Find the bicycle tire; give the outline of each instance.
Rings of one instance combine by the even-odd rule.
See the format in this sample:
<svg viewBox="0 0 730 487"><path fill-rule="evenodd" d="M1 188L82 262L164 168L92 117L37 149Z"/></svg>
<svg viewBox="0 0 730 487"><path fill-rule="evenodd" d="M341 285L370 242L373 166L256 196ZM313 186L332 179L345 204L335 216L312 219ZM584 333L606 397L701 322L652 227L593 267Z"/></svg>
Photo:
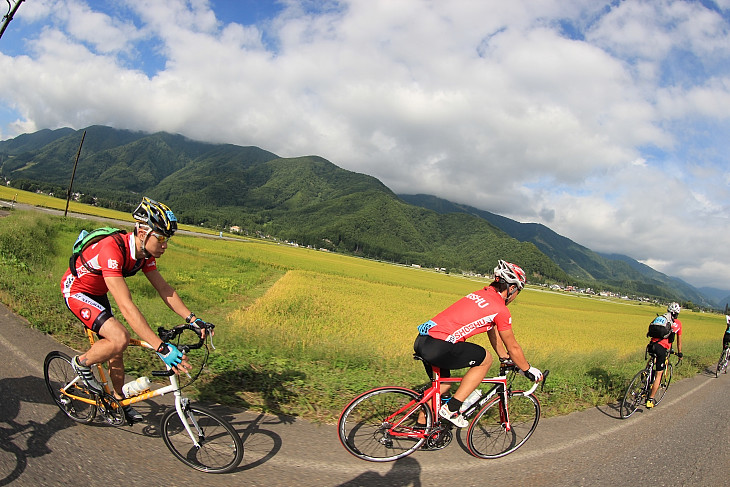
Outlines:
<svg viewBox="0 0 730 487"><path fill-rule="evenodd" d="M622 419L626 419L632 415L646 397L647 391L647 369L642 369L641 371L637 372L631 381L627 389L621 402L620 411L620 415Z"/></svg>
<svg viewBox="0 0 730 487"><path fill-rule="evenodd" d="M715 375L716 378L719 377L720 373L727 373L728 360L728 356L730 351L730 349L726 348L722 352L716 368Z"/></svg>
<svg viewBox="0 0 730 487"><path fill-rule="evenodd" d="M423 445L427 438L392 436L388 431L390 424L399 422L406 416L398 430L406 433L413 429L421 411L425 416L427 430L433 425L433 415L431 409L425 404L418 406L419 394L409 389L397 387L384 387L368 391L356 397L343 410L338 421L338 432L340 441L347 451L360 459L376 462L393 461L411 454ZM403 410L399 415L391 418L397 412Z"/></svg>
<svg viewBox="0 0 730 487"><path fill-rule="evenodd" d="M668 363L661 378L660 385L654 398L655 400L655 405L658 405L664 397L670 385L672 379L673 373L673 364Z"/></svg>
<svg viewBox="0 0 730 487"><path fill-rule="evenodd" d="M243 458L243 444L240 436L230 424L216 413L205 408L195 405L188 405L183 409L194 433L197 427L199 448L196 448L175 408L169 409L163 416L161 422L161 431L163 440L175 457L188 466L199 471L207 473L226 473L236 468Z"/></svg>
<svg viewBox="0 0 730 487"><path fill-rule="evenodd" d="M46 386L54 401L64 414L74 421L81 423L90 423L94 418L97 411L97 406L75 399L61 392L69 383L78 377L71 364L71 357L59 351L53 351L48 354L44 361L44 375ZM69 389L71 395L95 400L95 394L88 390L78 379Z"/></svg>
<svg viewBox="0 0 730 487"><path fill-rule="evenodd" d="M508 396L508 407L510 430L506 429L503 421L504 415L504 407L500 398L496 397L485 405L471 422L467 431L467 445L471 454L478 458L487 459L500 458L520 448L531 436L537 427L540 417L541 408L538 399L533 395L525 395L520 391L509 391Z"/></svg>

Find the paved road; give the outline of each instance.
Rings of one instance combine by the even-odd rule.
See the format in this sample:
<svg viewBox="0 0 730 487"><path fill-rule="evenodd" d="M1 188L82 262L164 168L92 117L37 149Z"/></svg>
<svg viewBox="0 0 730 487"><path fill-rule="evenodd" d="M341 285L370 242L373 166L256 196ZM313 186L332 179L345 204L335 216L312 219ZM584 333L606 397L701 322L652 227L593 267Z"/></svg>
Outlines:
<svg viewBox="0 0 730 487"><path fill-rule="evenodd" d="M146 422L129 427L115 428L100 424L78 425L67 419L50 400L42 378L42 361L48 351L66 348L31 327L0 304L0 485L35 486L77 485L104 486L111 483L127 485L286 486L418 486L442 485L557 486L676 485L723 486L730 463L728 440L730 429L726 414L730 388L730 377L715 378L705 374L673 384L663 403L651 412L640 411L627 420L619 420L617 411L609 406L542 421L532 439L521 449L504 459L487 461L472 458L457 441L441 452L418 452L400 461L381 465L361 461L347 454L338 442L335 427L217 407L229 419L244 439L245 455L239 469L227 475L200 474L175 460L158 436L156 426L167 400L142 402Z"/></svg>

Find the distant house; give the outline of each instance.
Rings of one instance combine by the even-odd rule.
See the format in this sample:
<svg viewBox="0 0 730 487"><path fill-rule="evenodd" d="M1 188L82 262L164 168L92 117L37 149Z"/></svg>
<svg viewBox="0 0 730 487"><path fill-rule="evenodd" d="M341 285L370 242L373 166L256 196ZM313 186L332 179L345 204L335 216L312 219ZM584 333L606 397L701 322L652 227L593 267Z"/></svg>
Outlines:
<svg viewBox="0 0 730 487"><path fill-rule="evenodd" d="M233 233L241 233L241 228L238 226L231 226L230 228L230 232Z"/></svg>

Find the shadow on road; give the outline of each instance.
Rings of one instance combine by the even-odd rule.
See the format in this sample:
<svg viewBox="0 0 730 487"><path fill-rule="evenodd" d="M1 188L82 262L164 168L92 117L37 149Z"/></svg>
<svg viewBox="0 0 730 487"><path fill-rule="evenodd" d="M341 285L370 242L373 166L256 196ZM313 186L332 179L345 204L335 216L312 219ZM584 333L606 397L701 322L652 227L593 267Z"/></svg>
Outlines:
<svg viewBox="0 0 730 487"><path fill-rule="evenodd" d="M52 404L52 399L48 393L44 380L36 377L28 376L21 378L7 378L0 380L0 486L5 486L19 479L27 467L28 459L40 457L52 453L46 444L55 433L74 424L59 410L55 416L45 423L29 420L25 422L16 421L20 411L21 403L27 402L31 403Z"/></svg>
<svg viewBox="0 0 730 487"><path fill-rule="evenodd" d="M361 474L351 480L344 483L338 484L338 487L367 487L374 486L405 487L409 486L418 487L422 485L420 477L421 475L421 466L414 458L407 457L402 459L395 461L391 470L383 475L373 471L368 471Z"/></svg>

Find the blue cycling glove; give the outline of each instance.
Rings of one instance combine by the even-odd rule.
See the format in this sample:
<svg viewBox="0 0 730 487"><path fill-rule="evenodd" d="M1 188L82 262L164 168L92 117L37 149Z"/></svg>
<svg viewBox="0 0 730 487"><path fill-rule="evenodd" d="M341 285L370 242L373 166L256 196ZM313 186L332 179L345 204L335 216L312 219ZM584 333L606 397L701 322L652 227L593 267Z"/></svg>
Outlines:
<svg viewBox="0 0 730 487"><path fill-rule="evenodd" d="M181 363L183 355L175 346L169 343L164 342L157 348L157 353L164 362L170 367L175 367Z"/></svg>

